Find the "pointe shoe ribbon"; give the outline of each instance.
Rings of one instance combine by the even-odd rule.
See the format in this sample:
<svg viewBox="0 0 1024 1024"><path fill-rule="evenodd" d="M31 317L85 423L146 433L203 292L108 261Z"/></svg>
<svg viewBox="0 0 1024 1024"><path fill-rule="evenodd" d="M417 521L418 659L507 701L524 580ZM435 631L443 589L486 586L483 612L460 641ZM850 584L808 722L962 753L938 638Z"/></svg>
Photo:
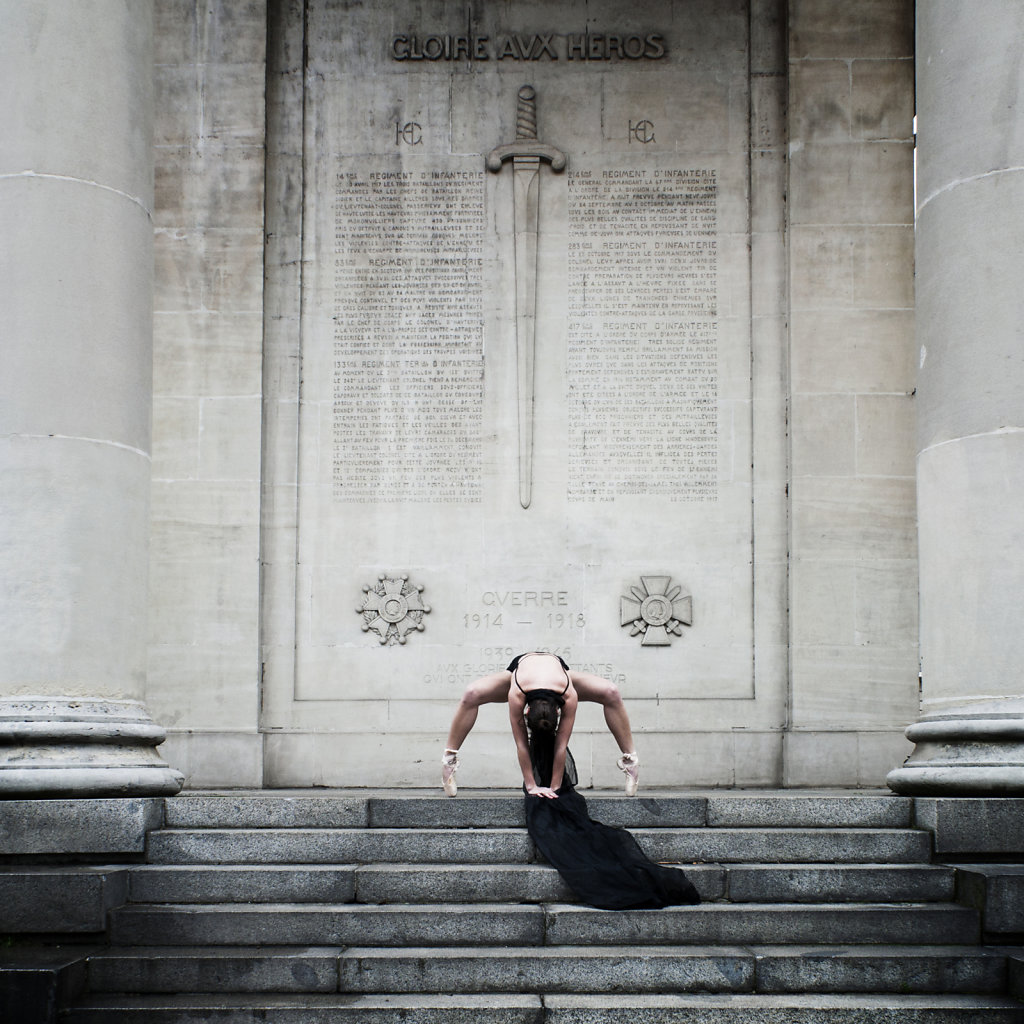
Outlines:
<svg viewBox="0 0 1024 1024"><path fill-rule="evenodd" d="M624 755L616 761L617 767L626 775L625 788L625 796L632 797L636 795L638 789L639 763L639 759L636 752L622 754Z"/></svg>
<svg viewBox="0 0 1024 1024"><path fill-rule="evenodd" d="M458 789L455 774L459 766L458 751L446 747L442 760L442 783L445 794L450 797L456 796Z"/></svg>

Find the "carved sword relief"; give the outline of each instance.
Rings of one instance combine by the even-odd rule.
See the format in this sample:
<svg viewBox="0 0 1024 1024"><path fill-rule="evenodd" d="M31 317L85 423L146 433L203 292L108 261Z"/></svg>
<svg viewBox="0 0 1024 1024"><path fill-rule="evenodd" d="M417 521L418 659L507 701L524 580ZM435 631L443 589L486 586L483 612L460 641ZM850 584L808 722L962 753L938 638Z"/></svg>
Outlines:
<svg viewBox="0 0 1024 1024"><path fill-rule="evenodd" d="M532 476L537 255L540 161L547 161L554 172L561 172L566 167L566 155L556 148L537 141L536 93L532 86L524 85L518 90L516 141L497 147L486 156L486 165L489 171L499 172L505 161L511 159L513 168L515 266L518 430L519 442L519 496L522 508L528 508L532 499Z"/></svg>

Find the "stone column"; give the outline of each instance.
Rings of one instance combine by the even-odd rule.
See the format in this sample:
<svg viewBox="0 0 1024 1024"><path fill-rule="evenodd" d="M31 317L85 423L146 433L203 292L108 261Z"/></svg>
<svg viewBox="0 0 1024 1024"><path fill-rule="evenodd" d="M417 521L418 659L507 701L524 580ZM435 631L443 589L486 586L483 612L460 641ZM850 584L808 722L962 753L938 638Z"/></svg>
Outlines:
<svg viewBox="0 0 1024 1024"><path fill-rule="evenodd" d="M904 793L1024 793L1024 626L1021 622L1024 570L1024 308L1021 284L1024 274L1024 6L1005 0L929 0L918 4L917 47L918 156L917 315L919 349L919 435L918 476L921 609L922 717L906 733L918 745L903 767L889 774L889 786Z"/></svg>
<svg viewBox="0 0 1024 1024"><path fill-rule="evenodd" d="M70 5L41 0L0 0L0 69L4 99L0 109L0 215L0 313L3 333L0 378L0 797L146 795L177 792L182 776L158 759L155 747L164 737L144 707L149 502L152 329L152 6L145 0L82 0Z"/></svg>

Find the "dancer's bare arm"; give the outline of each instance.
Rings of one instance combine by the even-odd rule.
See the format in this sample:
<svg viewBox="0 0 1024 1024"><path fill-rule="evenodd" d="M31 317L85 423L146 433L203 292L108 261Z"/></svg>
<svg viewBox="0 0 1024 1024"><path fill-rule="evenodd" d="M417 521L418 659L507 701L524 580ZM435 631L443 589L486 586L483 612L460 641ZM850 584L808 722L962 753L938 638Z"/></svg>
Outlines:
<svg viewBox="0 0 1024 1024"><path fill-rule="evenodd" d="M558 729L556 734L555 741L551 784L550 788L556 792L561 786L563 781L567 750L574 723L578 701L576 694L570 690L565 697L565 702L561 710Z"/></svg>
<svg viewBox="0 0 1024 1024"><path fill-rule="evenodd" d="M528 733L524 718L525 698L521 692L510 690L508 697L510 724L516 748L518 760L527 793L532 795L551 796L555 795L550 788L540 787L536 784L529 751Z"/></svg>

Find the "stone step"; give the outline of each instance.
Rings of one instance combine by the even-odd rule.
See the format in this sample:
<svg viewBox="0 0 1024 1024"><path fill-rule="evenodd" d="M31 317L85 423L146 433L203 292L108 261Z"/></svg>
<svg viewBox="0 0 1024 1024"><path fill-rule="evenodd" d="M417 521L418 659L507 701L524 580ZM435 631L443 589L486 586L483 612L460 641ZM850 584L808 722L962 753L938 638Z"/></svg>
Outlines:
<svg viewBox="0 0 1024 1024"><path fill-rule="evenodd" d="M839 1024L982 1024L1022 1024L1021 1003L996 996L918 995L837 995L659 995L641 996L603 995L553 996L545 999L544 1024L727 1024Z"/></svg>
<svg viewBox="0 0 1024 1024"><path fill-rule="evenodd" d="M291 828L287 829L189 829L156 831L147 838L147 858L150 863L319 863L527 863L536 859L532 843L523 829L481 828L448 828L320 829ZM636 828L631 830L648 856L655 860L685 864L696 862L815 863L922 863L930 860L930 839L927 833L901 829L838 829Z"/></svg>
<svg viewBox="0 0 1024 1024"><path fill-rule="evenodd" d="M979 938L979 923L975 912L952 904L846 904L839 907L833 904L709 904L687 908L668 908L656 911L620 911L613 913L565 904L546 907L545 945L607 945L641 941L645 944L685 944L695 942L710 944L855 944L874 943L897 944L976 944Z"/></svg>
<svg viewBox="0 0 1024 1024"><path fill-rule="evenodd" d="M1024 933L1024 864L958 864L956 866L956 895L959 902L977 909L981 912L983 931L989 941L1013 941Z"/></svg>
<svg viewBox="0 0 1024 1024"><path fill-rule="evenodd" d="M319 1024L394 1024L399 1020L417 1024L539 1024L545 1020L541 997L534 995L419 995L415 996L322 994L303 993L294 995L269 994L223 995L112 995L91 997L60 1016L60 1024L210 1024ZM961 1022L936 1020L936 1024L957 1024Z"/></svg>
<svg viewBox="0 0 1024 1024"><path fill-rule="evenodd" d="M151 863L197 863L274 864L297 863L338 864L378 862L471 863L528 863L535 855L527 833L520 829L292 829L238 829L162 830L149 834L146 859Z"/></svg>
<svg viewBox="0 0 1024 1024"><path fill-rule="evenodd" d="M881 946L865 947L690 947L483 947L475 949L279 947L136 948L104 950L87 959L90 992L191 993L233 992L459 993L689 992L999 994L1006 991L1007 957L974 947Z"/></svg>
<svg viewBox="0 0 1024 1024"><path fill-rule="evenodd" d="M384 864L378 865L146 865L130 868L130 899L137 903L209 903L232 902L279 903L384 903L575 902L573 895L554 869L541 864L465 865ZM741 865L687 865L686 871L704 900L728 899L733 902L916 902L953 900L955 871L948 866L908 865L751 864Z"/></svg>
<svg viewBox="0 0 1024 1024"><path fill-rule="evenodd" d="M297 790L292 796L269 792L247 794L194 792L166 799L165 821L168 828L414 828L461 827L514 828L525 826L522 794L515 791L461 796L454 801L443 796L409 791L369 795L355 791L311 795ZM583 791L594 817L611 825L635 827L901 828L911 826L912 800L886 792L860 793L817 791L794 794L762 791L736 791L699 794L654 790L629 800L617 794Z"/></svg>
<svg viewBox="0 0 1024 1024"><path fill-rule="evenodd" d="M348 903L356 900L355 879L358 868L354 865L278 864L239 865L235 864L195 865L135 865L129 872L129 900L136 903L212 903L235 902L266 903Z"/></svg>
<svg viewBox="0 0 1024 1024"><path fill-rule="evenodd" d="M418 1024L753 1024L919 1024L1021 1024L1022 1006L1018 1002L994 996L888 995L738 995L734 994L638 995L399 995L258 994L227 996L97 996L61 1017L62 1024L203 1024L215 1019L220 1024L332 1024L393 1024L397 1020L414 1021Z"/></svg>
<svg viewBox="0 0 1024 1024"><path fill-rule="evenodd" d="M108 909L123 903L128 896L129 872L124 865L104 866L86 864L22 865L0 865L0 932L13 933L96 933L104 930Z"/></svg>
<svg viewBox="0 0 1024 1024"><path fill-rule="evenodd" d="M622 911L611 913L569 904L527 905L499 904L461 905L408 905L308 904L128 905L110 913L110 940L117 945L258 945L461 946L505 944L529 946L709 944L915 944L925 939L929 945L977 943L979 935L978 913L952 904L746 904L720 903L655 911Z"/></svg>

